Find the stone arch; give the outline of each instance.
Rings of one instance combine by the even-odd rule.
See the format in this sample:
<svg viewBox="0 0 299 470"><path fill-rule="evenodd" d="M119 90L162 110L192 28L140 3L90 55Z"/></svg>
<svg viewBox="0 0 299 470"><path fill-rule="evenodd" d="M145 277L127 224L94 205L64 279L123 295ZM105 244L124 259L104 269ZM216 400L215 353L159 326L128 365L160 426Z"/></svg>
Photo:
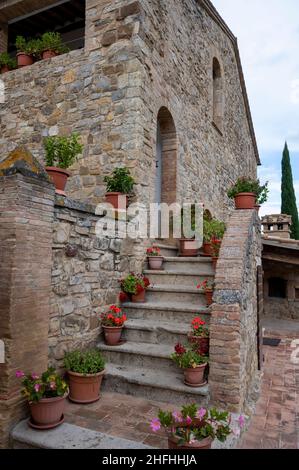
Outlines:
<svg viewBox="0 0 299 470"><path fill-rule="evenodd" d="M158 200L157 195L157 191L159 191L159 184L161 185L160 202L171 204L177 201L177 136L176 127L172 116L170 112L166 107L161 107L158 113L157 120L157 155L160 151L160 163L161 165L159 177L159 169L157 170L156 193L156 201ZM157 169L159 164L157 157Z"/></svg>
<svg viewBox="0 0 299 470"><path fill-rule="evenodd" d="M213 59L213 122L220 131L223 132L224 110L224 94L223 77L223 73L221 65L218 59L215 56Z"/></svg>

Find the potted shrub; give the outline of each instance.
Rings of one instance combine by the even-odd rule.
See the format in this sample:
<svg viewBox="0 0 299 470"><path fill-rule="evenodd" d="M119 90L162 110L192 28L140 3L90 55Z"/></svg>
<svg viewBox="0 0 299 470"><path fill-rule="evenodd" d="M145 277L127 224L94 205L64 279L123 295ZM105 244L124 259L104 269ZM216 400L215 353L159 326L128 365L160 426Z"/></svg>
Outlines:
<svg viewBox="0 0 299 470"><path fill-rule="evenodd" d="M191 325L191 331L188 335L188 339L191 344L196 345L197 352L201 355L205 356L209 356L209 330L206 326L206 322L199 317L197 317L192 320Z"/></svg>
<svg viewBox="0 0 299 470"><path fill-rule="evenodd" d="M54 136L45 138L44 142L44 146L46 154L46 171L51 178L56 188L56 193L66 196L65 192L64 192L67 180L71 173L66 170L77 160L78 155L82 152L83 148L79 140L79 136L76 132L68 136Z"/></svg>
<svg viewBox="0 0 299 470"><path fill-rule="evenodd" d="M34 39L28 41L22 36L17 36L15 45L17 50L17 64L19 68L20 68L34 64L34 57L38 56L40 52L40 40Z"/></svg>
<svg viewBox="0 0 299 470"><path fill-rule="evenodd" d="M197 286L197 289L201 289L205 294L207 305L207 306L211 306L213 302L214 284L214 282L215 281L206 279L207 280L205 280Z"/></svg>
<svg viewBox="0 0 299 470"><path fill-rule="evenodd" d="M195 239L195 237L191 238L188 238L184 237L179 240L179 248L180 256L185 257L197 257L199 252L198 242ZM195 217L195 208L194 204L191 208L191 230L195 232L195 222L196 224ZM182 234L183 232L184 212L184 208L182 208L181 213L181 224Z"/></svg>
<svg viewBox="0 0 299 470"><path fill-rule="evenodd" d="M226 228L225 223L215 218L209 220L203 220L203 250L206 255L213 257L213 246L212 246L215 241L222 241Z"/></svg>
<svg viewBox="0 0 299 470"><path fill-rule="evenodd" d="M0 74L2 74L10 71L11 70L15 69L17 66L16 60L11 58L9 54L6 52L4 52L0 54Z"/></svg>
<svg viewBox="0 0 299 470"><path fill-rule="evenodd" d="M60 33L56 32L47 32L42 35L41 41L41 45L42 59L49 59L57 56L63 53L68 52L69 52L70 49L65 46L62 42L61 36Z"/></svg>
<svg viewBox="0 0 299 470"><path fill-rule="evenodd" d="M125 167L123 168L115 168L111 176L107 176L103 179L106 184L106 202L112 205L116 209L125 209L128 204L128 195L132 193L135 182L134 178L130 174L130 170ZM121 196L123 196L125 202L123 205L121 200Z"/></svg>
<svg viewBox="0 0 299 470"><path fill-rule="evenodd" d="M149 279L141 274L130 273L127 277L121 280L121 288L124 293L130 296L133 303L145 303L145 293L147 288L150 284Z"/></svg>
<svg viewBox="0 0 299 470"><path fill-rule="evenodd" d="M167 412L160 410L157 418L153 419L150 425L153 432L159 432L163 427L168 437L168 449L190 450L194 451L196 450L211 449L212 444L216 439L223 443L233 431L231 427L231 415L227 412L220 411L214 408L209 410L205 408L201 408L196 404L189 404L184 406L181 410L172 412ZM243 427L245 423L245 417L239 416L239 426Z"/></svg>
<svg viewBox="0 0 299 470"><path fill-rule="evenodd" d="M261 186L259 180L255 180L250 178L242 177L237 180L237 181L227 192L229 198L235 199L235 206L237 210L254 209L256 204L257 197L264 191L265 186Z"/></svg>
<svg viewBox="0 0 299 470"><path fill-rule="evenodd" d="M121 308L117 307L115 304L109 307L109 311L102 314L101 317L101 324L103 328L105 341L107 345L114 346L120 345L121 338L123 327L127 319L126 315L122 312Z"/></svg>
<svg viewBox="0 0 299 470"><path fill-rule="evenodd" d="M171 359L178 365L178 367L184 370L184 382L187 386L199 388L207 384L204 379L205 370L208 364L208 357L200 355L199 353L192 349L189 349L178 343L175 347L175 353L171 355Z"/></svg>
<svg viewBox="0 0 299 470"><path fill-rule="evenodd" d="M93 403L99 400L100 396L100 389L103 377L105 373L105 362L99 350L92 350L84 352L78 350L72 352L66 353L64 359L64 366L68 373L70 390L69 399L73 402L83 404Z"/></svg>
<svg viewBox="0 0 299 470"><path fill-rule="evenodd" d="M147 255L148 259L149 267L152 270L161 270L163 264L164 258L165 257L161 256L161 252L160 248L154 245L153 247L147 249Z"/></svg>
<svg viewBox="0 0 299 470"><path fill-rule="evenodd" d="M204 219L203 222L203 249L204 255L209 256L209 257L212 256L211 239L211 220Z"/></svg>
<svg viewBox="0 0 299 470"><path fill-rule="evenodd" d="M65 381L58 375L56 373L54 368L50 368L41 375L33 373L28 375L21 371L16 371L16 376L22 379L23 388L21 392L23 396L27 399L29 406L31 417L28 424L32 427L38 429L51 429L61 424L64 420L64 413L66 398L68 395L68 387Z"/></svg>

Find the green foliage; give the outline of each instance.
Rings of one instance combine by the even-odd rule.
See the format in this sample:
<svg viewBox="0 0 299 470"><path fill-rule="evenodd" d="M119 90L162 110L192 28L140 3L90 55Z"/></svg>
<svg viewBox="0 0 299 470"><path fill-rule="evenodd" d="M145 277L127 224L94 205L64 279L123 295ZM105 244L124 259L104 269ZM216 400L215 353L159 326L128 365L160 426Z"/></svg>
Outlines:
<svg viewBox="0 0 299 470"><path fill-rule="evenodd" d="M269 183L267 182L266 181L265 185L260 186L257 196L257 204L260 205L265 204L263 203L267 202L269 195L269 189L268 187Z"/></svg>
<svg viewBox="0 0 299 470"><path fill-rule="evenodd" d="M32 56L39 57L41 50L41 40L39 39L31 39L27 41L23 36L17 36L15 44L18 52L21 52Z"/></svg>
<svg viewBox="0 0 299 470"><path fill-rule="evenodd" d="M69 52L70 49L63 45L60 33L56 32L47 32L42 35L41 42L41 50L44 51L48 50L51 51L58 53L56 54L61 54L67 52Z"/></svg>
<svg viewBox="0 0 299 470"><path fill-rule="evenodd" d="M213 238L219 240L223 239L224 234L226 229L226 227L225 223L215 218L213 218L210 220L204 219L203 224L203 234L204 242L209 243L210 243Z"/></svg>
<svg viewBox="0 0 299 470"><path fill-rule="evenodd" d="M134 178L130 174L130 170L126 167L122 168L115 168L111 176L107 176L103 179L106 184L106 190L109 194L109 192L119 192L123 194L128 194L132 193L133 188L135 184Z"/></svg>
<svg viewBox="0 0 299 470"><path fill-rule="evenodd" d="M121 290L127 294L134 295L136 295L144 290L149 286L149 279L141 274L130 273L127 277L121 280Z"/></svg>
<svg viewBox="0 0 299 470"><path fill-rule="evenodd" d="M261 204L267 201L269 189L268 191L268 182L264 185L260 185L260 181L244 177L240 177L237 181L227 192L228 197L232 199L236 197L239 193L253 193L256 195L257 201Z"/></svg>
<svg viewBox="0 0 299 470"><path fill-rule="evenodd" d="M298 211L293 181L293 177L291 164L289 152L288 147L286 142L283 154L282 165L282 183L281 187L282 197L282 205L281 210L282 214L286 214L292 216L291 237L296 240L299 240L299 228Z"/></svg>
<svg viewBox="0 0 299 470"><path fill-rule="evenodd" d="M195 368L201 365L205 364L209 361L208 357L204 356L201 356L197 351L191 349L182 354L179 354L175 353L171 355L171 359L176 363L179 368L184 369Z"/></svg>
<svg viewBox="0 0 299 470"><path fill-rule="evenodd" d="M46 153L46 165L51 166L58 167L64 169L68 168L76 161L79 154L82 153L83 145L79 142L80 136L76 133L74 133L69 136L54 136L45 138L44 142L44 146Z"/></svg>
<svg viewBox="0 0 299 470"><path fill-rule="evenodd" d="M56 373L54 368L50 368L40 376L33 374L24 376L22 382L23 388L21 392L24 397L30 402L37 402L44 398L52 398L60 396L64 396L68 389L66 382Z"/></svg>
<svg viewBox="0 0 299 470"><path fill-rule="evenodd" d="M16 65L16 60L10 57L10 55L6 52L4 52L0 54L0 67L7 66L11 70L16 68L17 64Z"/></svg>
<svg viewBox="0 0 299 470"><path fill-rule="evenodd" d="M19 52L26 52L27 41L26 40L23 36L17 36L16 38L15 45L18 53Z"/></svg>
<svg viewBox="0 0 299 470"><path fill-rule="evenodd" d="M64 359L64 367L69 371L86 375L89 374L97 374L105 369L105 361L100 351L96 350L92 350L84 352L77 350L72 352L66 353Z"/></svg>

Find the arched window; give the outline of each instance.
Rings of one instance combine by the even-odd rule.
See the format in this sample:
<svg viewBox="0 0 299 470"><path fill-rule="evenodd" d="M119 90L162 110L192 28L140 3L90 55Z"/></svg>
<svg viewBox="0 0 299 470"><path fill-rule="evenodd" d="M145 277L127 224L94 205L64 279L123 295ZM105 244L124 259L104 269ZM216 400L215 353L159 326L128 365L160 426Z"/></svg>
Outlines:
<svg viewBox="0 0 299 470"><path fill-rule="evenodd" d="M286 299L287 297L287 281L283 279L279 278L270 278L268 281L269 289L268 293L269 297L273 298L277 298Z"/></svg>
<svg viewBox="0 0 299 470"><path fill-rule="evenodd" d="M221 68L220 64L218 59L214 58L213 61L213 122L220 131L223 132L224 105L223 88L223 80Z"/></svg>

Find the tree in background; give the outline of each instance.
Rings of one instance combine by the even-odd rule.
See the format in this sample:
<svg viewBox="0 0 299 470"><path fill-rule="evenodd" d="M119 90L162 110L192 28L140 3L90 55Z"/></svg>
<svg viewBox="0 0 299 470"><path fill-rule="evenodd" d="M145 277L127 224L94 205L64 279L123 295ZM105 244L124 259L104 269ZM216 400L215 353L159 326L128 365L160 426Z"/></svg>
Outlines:
<svg viewBox="0 0 299 470"><path fill-rule="evenodd" d="M282 195L282 202L281 213L286 214L292 216L292 220L291 235L294 240L299 240L299 225L298 212L294 187L293 180L292 170L290 158L289 151L287 143L286 142L283 154L282 165L282 185L281 189Z"/></svg>

